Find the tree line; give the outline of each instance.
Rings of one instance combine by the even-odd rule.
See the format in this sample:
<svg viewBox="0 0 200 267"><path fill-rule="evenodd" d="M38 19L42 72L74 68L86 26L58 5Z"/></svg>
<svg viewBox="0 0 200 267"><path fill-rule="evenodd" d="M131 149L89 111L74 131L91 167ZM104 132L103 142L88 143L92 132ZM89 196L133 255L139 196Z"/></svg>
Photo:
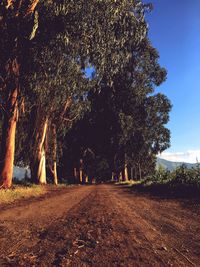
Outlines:
<svg viewBox="0 0 200 267"><path fill-rule="evenodd" d="M166 149L170 142L170 132L165 126L169 119L170 102L165 95L155 92L155 88L161 84L166 78L166 70L159 65L159 54L152 45L148 37L148 26L144 15L152 9L152 4L144 4L139 0L102 1L98 0L79 1L67 0L22 0L18 1L10 0L0 2L0 129L1 139L0 172L1 188L10 188L12 184L13 164L30 165L32 182L39 184L47 184L46 172L52 175L55 184L58 183L58 170L60 175L69 172L74 179L89 181L98 176L100 180L110 176L118 178L127 176L129 169L133 176L140 177L149 173L154 169L156 154Z"/></svg>

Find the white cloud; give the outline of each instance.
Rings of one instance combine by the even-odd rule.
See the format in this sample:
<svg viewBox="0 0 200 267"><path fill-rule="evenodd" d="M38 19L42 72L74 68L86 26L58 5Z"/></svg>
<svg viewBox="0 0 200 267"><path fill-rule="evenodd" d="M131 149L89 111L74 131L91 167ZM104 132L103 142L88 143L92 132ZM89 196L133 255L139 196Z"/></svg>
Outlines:
<svg viewBox="0 0 200 267"><path fill-rule="evenodd" d="M195 163L200 162L200 150L189 150L185 152L174 152L176 153L170 152L164 152L159 155L159 157L170 161L177 162Z"/></svg>

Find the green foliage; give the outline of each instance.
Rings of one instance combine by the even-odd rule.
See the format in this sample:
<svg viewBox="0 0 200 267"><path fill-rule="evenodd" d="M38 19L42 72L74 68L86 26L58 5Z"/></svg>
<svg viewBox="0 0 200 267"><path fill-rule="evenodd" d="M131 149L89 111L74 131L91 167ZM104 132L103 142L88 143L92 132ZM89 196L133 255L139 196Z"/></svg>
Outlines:
<svg viewBox="0 0 200 267"><path fill-rule="evenodd" d="M175 178L173 180L173 184L177 184L192 185L200 186L200 170L198 165L196 168L188 169L183 163L183 165L176 169L173 173L173 174Z"/></svg>
<svg viewBox="0 0 200 267"><path fill-rule="evenodd" d="M5 1L0 4L0 14L2 25L0 32L2 38L0 42L0 51L4 51L8 45L6 56L0 54L0 93L2 97L2 107L4 107L5 94L9 88L5 86L5 64L13 57L18 58L21 67L19 76L20 86L20 106L25 100L27 112L22 115L17 132L17 154L16 161L28 162L34 146L34 140L39 132L38 126L48 119L48 147L45 143L49 163L60 158L63 153L73 166L77 166L80 159L83 158L86 173L100 177L100 173L106 175L109 169L118 173L123 169L125 164L139 168L143 176L152 172L155 164L155 155L169 146L170 132L164 125L168 122L171 105L167 97L161 94L155 94L155 88L166 80L166 70L159 65L159 55L147 37L147 25L145 19L145 13L151 10L152 6L143 4L140 0L125 0L113 1L87 0L73 1L64 0L48 1L40 0L33 13L25 16L28 2L22 1L19 9L5 7ZM52 133L52 126L56 127L56 143L59 153L55 156L51 151L55 137ZM84 71L87 67L91 67L95 70L92 79L86 79ZM85 151L92 151L95 155L94 159L85 154Z"/></svg>
<svg viewBox="0 0 200 267"><path fill-rule="evenodd" d="M168 171L161 167L159 167L158 170L157 170L151 175L147 177L144 181L144 183L148 185L155 184L166 184L170 182L173 178L173 175Z"/></svg>
<svg viewBox="0 0 200 267"><path fill-rule="evenodd" d="M186 186L193 186L199 188L200 188L200 166L198 166L194 168L187 168L187 166L183 164L175 170L171 172L167 170L166 171L163 167L159 167L154 173L154 174L148 177L144 180L144 184L150 185L151 184L165 184L171 187L171 188L175 187Z"/></svg>
<svg viewBox="0 0 200 267"><path fill-rule="evenodd" d="M116 2L110 1L105 2L90 0L89 2L81 1L64 1L40 1L37 7L37 16L34 16L34 24L37 28L34 32L34 39L29 43L28 56L27 60L23 62L23 81L21 90L31 111L35 106L37 115L30 116L34 120L39 116L47 119L57 127L57 133L58 149L62 154L63 141L63 137L78 119L80 119L89 106L87 95L90 90L92 85L98 83L106 76L105 82L110 84L114 74L120 71L130 58L130 47L138 47L146 35L146 24L144 20L144 13L148 6L141 5L140 1L120 1ZM88 66L93 66L95 69L95 80L92 81L85 78L83 71ZM64 104L71 98L70 109L69 107L63 115ZM49 134L49 145L51 142L51 134ZM33 139L33 133L30 131L31 139Z"/></svg>
<svg viewBox="0 0 200 267"><path fill-rule="evenodd" d="M124 66L122 70L114 75L112 85L108 85L107 81L106 72L104 79L87 95L91 103L91 109L90 113L86 115L82 122L77 124L68 141L66 138L67 148L71 145L75 147L80 146L92 149L96 155L106 159L111 169L116 173L121 172L124 167L125 163L138 169L139 174L139 167L143 176L152 173L155 167L156 154L166 149L169 145L170 134L168 129L165 126L169 119L169 113L171 105L167 97L162 94L152 94L154 91L154 87L160 84L165 80L166 71L158 65L158 54L152 46L146 37L138 47L132 47L130 59ZM77 150L78 157L81 157L81 150ZM73 145L71 142L76 135ZM95 81L96 76L92 77Z"/></svg>

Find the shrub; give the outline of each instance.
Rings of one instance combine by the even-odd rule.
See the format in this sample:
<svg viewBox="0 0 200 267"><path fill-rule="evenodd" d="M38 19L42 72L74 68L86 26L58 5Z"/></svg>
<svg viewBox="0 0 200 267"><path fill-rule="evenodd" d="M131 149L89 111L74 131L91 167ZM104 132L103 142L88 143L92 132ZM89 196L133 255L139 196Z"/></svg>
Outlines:
<svg viewBox="0 0 200 267"><path fill-rule="evenodd" d="M144 182L146 184L168 184L173 186L184 185L190 185L198 187L200 187L200 166L198 163L197 167L189 169L185 164L183 164L175 170L171 172L167 170L166 170L162 167L160 167L155 171L153 175L149 176Z"/></svg>

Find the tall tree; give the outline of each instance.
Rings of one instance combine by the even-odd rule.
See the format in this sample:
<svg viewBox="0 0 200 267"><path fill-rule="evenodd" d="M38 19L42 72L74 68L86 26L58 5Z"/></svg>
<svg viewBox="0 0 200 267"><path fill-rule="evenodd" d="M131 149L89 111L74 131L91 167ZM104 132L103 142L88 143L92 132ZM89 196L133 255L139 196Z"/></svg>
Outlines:
<svg viewBox="0 0 200 267"><path fill-rule="evenodd" d="M79 129L75 134L79 131L84 133L84 137L80 136L78 141L80 146L92 148L96 155L100 155L108 160L111 170L118 174L122 172L127 173L127 169L125 170L128 164L137 167L138 174L146 174L151 171L155 161L155 155L169 146L170 133L164 126L168 122L171 105L168 99L163 95L154 93L155 87L160 85L165 79L166 75L165 69L161 68L158 62L159 56L157 52L151 45L147 38L141 42L139 46L132 48L132 56L123 69L114 76L112 85L108 85L106 81L106 75L99 85L99 89L94 92L90 93L89 98L91 102L91 110L90 114L86 116L83 122L78 124ZM144 165L152 168L144 168Z"/></svg>
<svg viewBox="0 0 200 267"><path fill-rule="evenodd" d="M55 57L59 57L59 54L65 58L62 63L64 65L70 66L71 62L81 66L81 68L85 68L89 64L94 66L99 80L107 67L109 66L110 68L108 79L111 79L112 75L121 67L123 61L119 57L121 47L122 48L124 41L131 36L131 32L133 29L129 30L130 25L134 26L136 33L132 42L135 43L139 41L137 35L140 31L140 40L142 37L146 26L142 19L141 10L137 8L135 15L140 22L139 25L134 17L127 18L127 22L124 22L124 18L126 18L128 13L122 3L116 7L113 3L106 4L98 3L92 1L90 6L83 1L80 6L69 4L66 12L66 4L64 0L62 7L57 7L47 13L54 14L47 18L51 22L54 15L59 9L59 18L56 22L56 26L60 26L60 30L54 34L53 38L50 43L50 47L56 47L53 50L52 59ZM46 91L50 84L50 90L54 90L51 84L52 75L46 75L48 81L45 86L38 85ZM74 74L72 73L66 72L66 76L72 85L77 82ZM47 38L42 31L35 40L42 40ZM101 17L102 15L102 10L105 12L107 24L102 23ZM121 29L120 34L116 35L116 29L112 27L116 24L116 18L117 21L118 30ZM116 55L111 59L109 50L107 50L112 48ZM38 169L35 173L33 172L34 181L40 171ZM66 87L69 94L73 88ZM43 66L44 70L47 66L45 59ZM131 7L127 0L126 9ZM115 7L119 12L118 16L116 17ZM90 28L91 18L93 22L93 28ZM41 127L45 129L45 125L41 123ZM36 163L36 170L40 164ZM45 100L42 104L41 100L40 102L44 107ZM43 117L41 110L39 115ZM42 117L42 121L45 122L46 120ZM97 9L99 5L102 9ZM38 46L36 46L35 50L38 50ZM45 112L46 117L49 112ZM45 19L43 23L47 23ZM77 26L77 19L79 23ZM113 61L112 65L109 64Z"/></svg>
<svg viewBox="0 0 200 267"><path fill-rule="evenodd" d="M85 77L79 65L74 61L70 61L66 59L66 55L63 53L58 53L58 51L52 48L51 51L48 47L45 52L34 57L32 73L29 73L29 85L32 101L32 119L33 123L32 127L31 142L32 145L30 162L32 180L37 183L44 184L46 183L46 155L48 143L51 143L53 150L53 154L54 158L53 163L54 167L55 179L56 181L56 172L55 168L56 164L57 132L66 130L70 123L79 117L82 110L80 103L84 96L88 81Z"/></svg>
<svg viewBox="0 0 200 267"><path fill-rule="evenodd" d="M15 1L9 0L7 1L1 1L0 6L0 34L1 38L0 43L0 75L1 79L0 90L2 98L3 119L2 134L0 165L0 173L1 187L7 188L11 186L12 182L13 164L14 160L15 142L16 125L18 118L19 97L20 85L20 77L23 52L26 48L28 41L29 40L34 38L35 31L34 27L37 19L37 14L35 13L35 9L39 1L38 0L26 1Z"/></svg>
<svg viewBox="0 0 200 267"><path fill-rule="evenodd" d="M75 1L42 1L37 0L33 1L22 1L3 1L0 6L1 10L1 35L4 41L1 41L1 51L7 50L6 56L2 55L1 68L2 86L1 86L4 97L4 101L3 105L5 110L1 159L2 163L1 172L1 178L3 187L10 187L12 180L12 172L14 156L15 131L16 127L19 90L19 85L21 74L21 69L25 70L25 63L28 58L23 61L22 56L26 55L26 51L35 51L30 49L30 40L33 47L41 51L53 41L58 50L61 46L64 54L74 57L84 68L87 63L95 66L96 71L100 80L104 73L109 70L108 82L110 82L113 74L122 66L129 56L128 50L122 50L127 40L132 40L132 46L137 45L146 36L146 24L144 20L144 7L140 1L129 0L114 2L110 0L106 2L91 0L86 2L83 0L78 3Z"/></svg>

